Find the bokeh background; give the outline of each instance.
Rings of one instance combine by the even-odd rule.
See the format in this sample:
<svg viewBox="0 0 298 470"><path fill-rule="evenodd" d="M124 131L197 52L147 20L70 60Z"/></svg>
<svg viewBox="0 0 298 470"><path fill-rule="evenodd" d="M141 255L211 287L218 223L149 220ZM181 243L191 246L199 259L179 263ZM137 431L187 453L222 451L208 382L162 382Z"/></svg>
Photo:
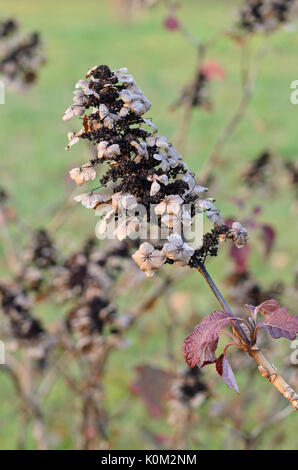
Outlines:
<svg viewBox="0 0 298 470"><path fill-rule="evenodd" d="M90 149L82 143L65 153L66 135L73 127L73 122L62 122L63 111L71 104L74 84L94 64L108 64L112 69L127 67L152 103L150 116L158 126L160 135L175 137L183 116L183 108L173 112L170 107L184 85L190 81L196 65L196 50L179 32L167 30L162 23L168 12L163 1L153 7L135 10L132 15L120 7L121 2L100 0L71 1L43 0L1 0L1 16L18 18L25 31L40 31L46 48L47 64L41 70L38 82L26 95L6 91L6 104L0 106L0 138L1 144L0 183L8 192L18 213L28 226L34 229L47 226L62 205L71 200L75 187L67 174L70 169L89 159ZM276 235L270 256L265 257L259 230L253 230L250 236L251 250L249 269L255 281L266 289L278 282L286 286L284 300L296 314L295 275L297 264L297 203L295 189L283 168L283 162L296 162L298 153L297 132L298 107L290 103L290 83L298 77L297 55L298 37L296 31L283 28L271 35L255 37L250 47L253 55L262 43L265 52L260 63L254 93L246 115L228 141L214 168L211 195L217 197L217 206L226 217L245 219L256 206L262 209L258 219L273 228ZM168 436L174 430L164 415L154 419L138 397L132 394L130 385L135 377L135 367L141 364L168 367L173 354L178 368L184 366L181 344L196 322L217 307L202 279L196 274L186 270L184 276L163 300L129 332L127 349L116 352L111 356L105 379L107 405L110 413L117 415L110 427L111 449L142 449L156 447L157 436ZM220 449L225 448L244 449L246 445L244 436L269 416L287 405L257 372L251 380L236 356L234 368L241 393L239 397L227 388L211 367L202 371L212 390L212 396L195 411L197 423L188 442L188 448ZM207 113L198 108L193 111L183 158L200 178L200 171L209 155L219 134L237 106L241 95L241 46L229 37L224 37L208 51L208 58L217 61L226 72L226 80L211 82L213 110ZM195 37L205 40L233 24L239 1L222 0L186 0L180 2L179 17ZM78 420L72 411L69 390L59 376L45 404L47 424L53 435L53 448L72 449L74 445L72 430ZM63 222L55 232L55 238L66 253L76 248L82 239L94 234L96 219L93 213L70 203ZM15 449L19 426L18 410L11 383L0 367L0 448ZM283 420L268 426L256 444L256 448L297 448L297 418L290 412ZM270 174L269 188L264 184L253 189L243 182L243 174L250 162L264 151L270 151L276 164ZM219 256L208 263L208 268L227 298L230 286L227 280L235 267L227 249L223 248ZM290 364L291 349L288 340L280 340L270 349L271 361L297 384L297 368ZM149 280L144 283L143 292L128 292L114 301L123 310L140 300L150 285ZM35 312L45 323L64 314L50 303ZM12 238L21 246L26 243L26 230L12 228ZM170 304L175 311L176 323L171 335L170 355L168 332L171 319ZM26 448L35 448L29 425L26 438ZM2 255L0 274L4 279L9 275ZM236 207L235 198L245 201L244 207ZM0 256L4 252L0 242Z"/></svg>

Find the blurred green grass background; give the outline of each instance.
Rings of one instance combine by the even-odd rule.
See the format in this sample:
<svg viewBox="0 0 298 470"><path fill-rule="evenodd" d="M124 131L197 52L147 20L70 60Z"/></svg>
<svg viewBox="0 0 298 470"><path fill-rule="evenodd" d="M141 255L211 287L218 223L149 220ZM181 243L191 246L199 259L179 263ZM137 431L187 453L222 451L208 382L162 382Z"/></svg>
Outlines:
<svg viewBox="0 0 298 470"><path fill-rule="evenodd" d="M179 33L166 31L162 24L166 11L162 3L154 8L145 10L128 22L117 13L113 2L102 0L69 1L45 0L1 0L1 17L16 16L26 31L38 30L44 39L48 63L41 71L38 83L29 93L22 95L7 92L5 105L0 107L0 139L1 143L0 182L10 193L21 217L35 229L48 223L59 201L63 201L72 184L68 177L68 170L88 160L89 149L81 143L65 154L66 134L76 126L75 121L63 122L62 117L65 109L71 104L74 85L88 68L96 64L107 64L113 69L127 66L153 105L149 115L158 126L160 135L173 137L182 119L182 111L170 112L168 107L176 98L182 86L190 80L195 67L196 51ZM298 107L290 103L290 83L298 77L297 34L281 30L265 39L256 37L251 46L254 53L262 41L267 52L262 61L254 95L246 116L229 141L223 154L225 166L214 169L217 180L216 203L225 215L235 214L235 207L229 198L240 194L245 195L239 176L245 165L264 149L270 149L284 160L295 160L298 154L297 131ZM194 110L184 159L198 175L219 134L238 103L241 91L240 70L241 47L224 36L209 52L208 58L216 60L226 71L226 81L212 83L213 113ZM156 323L144 318L130 335L132 347L112 357L107 378L107 394L110 410L128 395L127 386L132 379L134 365L147 360L156 364L162 364L165 353L162 326L168 321L162 304L155 313ZM275 198L268 198L260 191L248 196L247 206L263 205L262 220L274 226L278 232L275 252L285 254L285 263L279 268L271 261L265 264L257 252L252 258L252 268L256 278L267 284L278 279L290 281L297 263L297 214L291 212L291 196L281 193ZM240 1L206 0L186 0L181 2L179 16L194 35L204 40L230 26ZM116 449L143 448L144 444L139 435L137 423L146 421L146 410L136 398L128 416L121 417L114 438ZM94 214L76 206L57 234L68 251L88 234L92 234L95 221ZM13 414L16 406L10 398L11 388L6 378L0 375L0 448L14 448L18 424L16 419L6 419ZM64 437L58 447L71 448L71 438L67 431L73 426L72 415L66 423L60 418L68 406L67 389L58 381L47 405L52 424ZM179 289L190 292L193 306L209 313L215 304L210 298L205 286L198 287L197 276L191 275L179 284ZM295 416L289 416L280 426L287 435L285 447L296 447ZM247 428L257 423L258 407L267 406L261 400L245 410ZM220 448L226 427L219 425L213 432L208 448ZM209 264L219 283L225 268L219 258ZM168 426L158 420L151 425L160 433ZM258 384L258 395L269 390L260 377ZM176 333L177 351L184 338L184 331ZM232 393L218 380L220 393L224 396ZM263 448L272 446L269 430L262 444ZM245 380L238 371L237 376L240 387ZM53 314L49 306L49 312L40 312L44 316ZM16 233L16 239L22 239L22 234ZM203 426L199 433L205 439ZM0 272L6 273L3 264ZM145 335L145 342L138 340Z"/></svg>

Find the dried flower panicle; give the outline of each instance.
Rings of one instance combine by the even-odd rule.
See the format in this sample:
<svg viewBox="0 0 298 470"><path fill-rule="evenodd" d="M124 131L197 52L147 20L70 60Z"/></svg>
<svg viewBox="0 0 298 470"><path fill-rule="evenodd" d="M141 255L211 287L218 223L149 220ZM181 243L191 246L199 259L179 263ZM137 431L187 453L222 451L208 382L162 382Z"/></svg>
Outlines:
<svg viewBox="0 0 298 470"><path fill-rule="evenodd" d="M102 290L95 284L92 290L89 286L89 291L85 297L80 300L78 305L70 311L67 317L66 324L69 331L73 337L73 346L78 353L86 354L98 359L105 342L107 332L106 328L110 326L108 333L117 334L117 329L113 327L116 316L116 312L115 308L105 296Z"/></svg>
<svg viewBox="0 0 298 470"><path fill-rule="evenodd" d="M108 231L112 220L119 221L113 235L121 241L151 224L150 211L154 204L154 216L157 216L159 229L167 228L169 235L165 240L161 235L155 243L148 237L132 257L143 271L150 277L166 262L174 263L185 266L198 254L196 250L186 243L181 234L177 233L177 227L192 225L196 213L204 213L213 222L217 236L226 231L221 214L214 204L215 198L203 198L208 189L197 184L194 175L166 137L157 135L157 128L151 120L144 117L145 113L149 111L151 104L126 69L112 71L105 65L94 67L87 72L86 78L77 82L73 103L65 112L63 119L67 121L76 116L81 116L83 127L77 132L71 132L67 135L69 141L66 150L81 140L86 139L93 143L97 151L97 156L78 168L70 170L70 177L80 186L87 182L95 180L97 167L107 168L104 175L99 177L100 187L109 189L101 192L92 191L75 196L75 200L90 209L104 210L105 214L97 228L100 235ZM132 214L121 223L121 213ZM138 209L139 205L146 209L146 215L139 213Z"/></svg>
<svg viewBox="0 0 298 470"><path fill-rule="evenodd" d="M18 23L13 18L0 22L0 73L8 87L21 91L25 91L36 82L40 68L46 61L42 48L42 44L39 33L36 32L26 35L20 32Z"/></svg>
<svg viewBox="0 0 298 470"><path fill-rule="evenodd" d="M271 32L277 29L280 25L288 23L296 19L297 18L298 8L297 0L246 0L238 15L239 17L239 25L240 29L247 33L251 33L255 32L260 33L267 32Z"/></svg>

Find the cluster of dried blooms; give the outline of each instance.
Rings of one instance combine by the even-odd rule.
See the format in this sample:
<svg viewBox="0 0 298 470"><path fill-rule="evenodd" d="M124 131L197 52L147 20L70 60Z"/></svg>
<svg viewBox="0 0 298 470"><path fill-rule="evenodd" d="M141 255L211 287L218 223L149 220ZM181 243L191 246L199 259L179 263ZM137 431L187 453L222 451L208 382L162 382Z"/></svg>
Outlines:
<svg viewBox="0 0 298 470"><path fill-rule="evenodd" d="M45 58L39 33L34 32L30 34L24 34L20 32L19 25L14 19L8 19L0 22L0 75L4 80L6 85L11 88L20 91L25 91L36 82L40 68L45 62Z"/></svg>
<svg viewBox="0 0 298 470"><path fill-rule="evenodd" d="M66 111L63 119L67 121L75 116L82 116L83 127L77 132L69 132L67 150L81 139L89 139L97 149L97 156L80 167L70 170L70 176L79 186L96 178L96 167L105 165L106 171L98 180L104 191L79 194L74 199L90 209L104 210L105 214L96 232L101 235L109 230L109 224L118 219L117 225L112 235L122 240L136 233L152 224L151 209L153 205L159 231L157 240L147 239L132 257L147 276L151 276L166 262L174 263L182 266L193 265L208 254L215 255L218 242L232 239L239 248L247 242L247 231L239 225L230 230L224 225L222 216L214 204L215 199L203 197L208 189L197 184L194 175L183 160L181 156L164 136L156 135L157 129L152 120L142 117L152 106L126 68L112 72L106 65L92 67L87 74L85 79L78 81L74 95L74 102ZM196 249L186 243L181 235L181 227L191 227L196 213L205 213L214 224L214 230L206 240L206 244ZM163 226L170 234L165 242L161 236ZM152 131L144 130L144 126L150 127ZM146 213L141 212L140 205L145 209ZM124 220L120 215L124 212L126 216Z"/></svg>
<svg viewBox="0 0 298 470"><path fill-rule="evenodd" d="M298 4L296 0L246 0L242 8L239 12L239 27L247 33L258 32L256 33L271 32L276 30L279 26L290 22L297 18L298 8Z"/></svg>

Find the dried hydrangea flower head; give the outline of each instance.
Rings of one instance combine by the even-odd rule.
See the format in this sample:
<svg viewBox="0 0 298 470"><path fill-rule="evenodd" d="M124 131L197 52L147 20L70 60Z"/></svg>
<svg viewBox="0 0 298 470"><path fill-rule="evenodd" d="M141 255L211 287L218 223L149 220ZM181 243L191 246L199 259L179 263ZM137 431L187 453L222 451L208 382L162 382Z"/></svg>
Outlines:
<svg viewBox="0 0 298 470"><path fill-rule="evenodd" d="M246 0L243 6L239 12L239 25L240 29L248 33L257 32L261 33L266 32L271 32L277 29L281 24L285 24L294 20L297 18L298 8L297 0Z"/></svg>
<svg viewBox="0 0 298 470"><path fill-rule="evenodd" d="M25 91L37 80L39 68L45 63L45 57L42 51L42 45L40 35L35 32L25 35L20 32L18 23L13 18L0 22L0 73L1 77L10 88L20 91Z"/></svg>
<svg viewBox="0 0 298 470"><path fill-rule="evenodd" d="M69 132L67 150L82 139L88 139L95 147L97 156L81 166L70 171L70 177L80 186L87 182L95 180L98 166L106 171L98 176L102 192L91 191L76 196L75 200L90 209L100 209L106 211L97 229L100 235L108 231L113 220L117 219L117 226L112 234L121 241L134 234L145 240L132 257L143 271L150 277L166 262L184 266L188 264L195 266L197 260L205 260L207 255L216 256L219 236L225 234L230 230L224 224L222 216L214 204L215 198L205 198L206 188L197 184L194 175L166 137L157 135L157 128L151 120L144 117L145 113L149 111L151 104L126 68L112 71L105 65L92 67L87 73L85 79L79 80L75 87L73 104L66 110L63 119L67 121L76 116L81 117L83 126L80 130ZM196 213L205 214L214 225L212 231L204 236L203 245L196 249L186 243L183 230L192 226ZM158 236L153 239L147 232L152 223L157 220ZM244 238L243 234L237 238L239 247ZM145 226L146 237L138 235ZM230 234L228 238L236 242L236 236ZM124 220L120 217L123 211L128 215ZM167 236L162 236L163 228L167 230ZM145 210L145 214L141 211L140 206Z"/></svg>

